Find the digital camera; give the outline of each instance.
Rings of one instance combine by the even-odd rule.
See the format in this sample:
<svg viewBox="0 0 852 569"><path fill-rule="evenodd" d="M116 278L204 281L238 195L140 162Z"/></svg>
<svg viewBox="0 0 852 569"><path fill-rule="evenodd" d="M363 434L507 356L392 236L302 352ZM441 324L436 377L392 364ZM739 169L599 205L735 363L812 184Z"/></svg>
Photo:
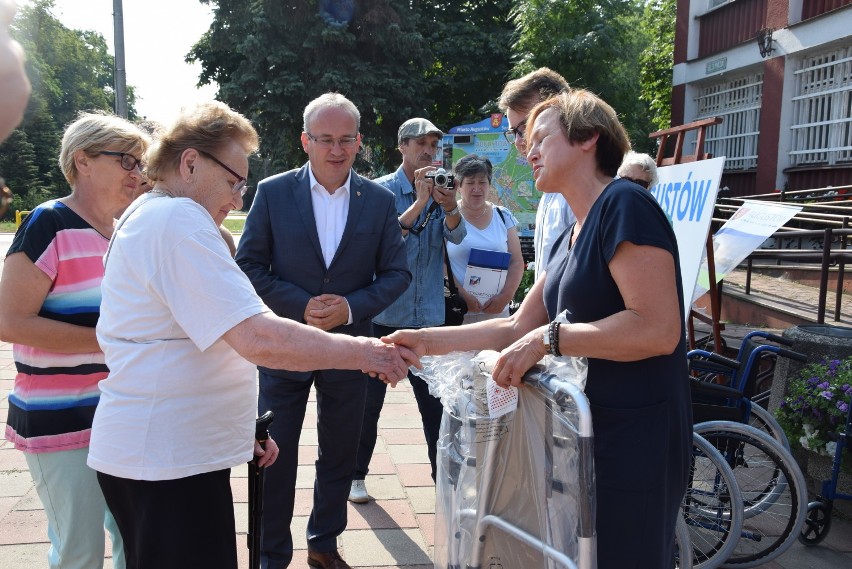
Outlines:
<svg viewBox="0 0 852 569"><path fill-rule="evenodd" d="M425 176L426 179L431 179L436 186L442 187L448 189L454 189L454 177L452 174L448 174L443 168L439 168L439 169L428 172Z"/></svg>

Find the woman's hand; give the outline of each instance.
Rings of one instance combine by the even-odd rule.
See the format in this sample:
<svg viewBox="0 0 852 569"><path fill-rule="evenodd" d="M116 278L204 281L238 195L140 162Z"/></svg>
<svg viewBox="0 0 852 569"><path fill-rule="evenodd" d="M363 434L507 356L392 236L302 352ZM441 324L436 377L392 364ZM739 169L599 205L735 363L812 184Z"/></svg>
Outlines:
<svg viewBox="0 0 852 569"><path fill-rule="evenodd" d="M261 447L259 442L255 441L254 450L254 454L257 458L257 467L264 467L269 466L275 462L279 454L279 449L276 442L270 437L267 440L265 444L265 449Z"/></svg>
<svg viewBox="0 0 852 569"><path fill-rule="evenodd" d="M482 305L477 298L460 287L458 289L460 295L467 305L469 313L479 313L483 311Z"/></svg>
<svg viewBox="0 0 852 569"><path fill-rule="evenodd" d="M524 374L544 357L547 353L543 341L543 335L547 332L548 326L546 325L532 330L503 350L499 356L492 372L492 376L495 382L502 387L507 388L511 386L520 386Z"/></svg>
<svg viewBox="0 0 852 569"><path fill-rule="evenodd" d="M428 345L419 330L413 330L408 329L404 330L398 330L387 336L382 337L380 341L402 347L410 351L419 358L428 354Z"/></svg>
<svg viewBox="0 0 852 569"><path fill-rule="evenodd" d="M508 305L511 298L508 298L501 292L487 300L482 306L481 311L490 314L498 314L504 311Z"/></svg>

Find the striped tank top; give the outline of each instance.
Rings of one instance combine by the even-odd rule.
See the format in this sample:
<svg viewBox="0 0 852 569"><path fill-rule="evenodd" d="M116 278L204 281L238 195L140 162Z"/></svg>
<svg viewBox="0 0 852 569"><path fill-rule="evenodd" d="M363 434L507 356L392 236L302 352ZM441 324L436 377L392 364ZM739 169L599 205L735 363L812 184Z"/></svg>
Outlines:
<svg viewBox="0 0 852 569"><path fill-rule="evenodd" d="M88 447L93 416L100 394L97 383L108 375L102 352L68 354L58 353L20 344L13 344L13 355L17 371L9 402L8 417L5 436L17 449L33 453L78 449ZM39 314L45 318L87 327L95 327L99 316L101 296L100 286L104 273L103 260L109 241L63 203L53 200L38 206L25 220L18 230L6 256L22 252L53 281Z"/></svg>

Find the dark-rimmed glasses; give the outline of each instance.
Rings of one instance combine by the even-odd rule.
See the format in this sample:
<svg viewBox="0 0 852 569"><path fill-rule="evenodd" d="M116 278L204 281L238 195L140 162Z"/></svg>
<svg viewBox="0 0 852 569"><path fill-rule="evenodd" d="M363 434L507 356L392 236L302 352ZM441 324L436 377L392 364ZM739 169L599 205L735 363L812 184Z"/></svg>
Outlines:
<svg viewBox="0 0 852 569"><path fill-rule="evenodd" d="M239 194L242 198L245 194L248 189L246 178L236 172L211 154L200 149L196 149L199 153L213 161L235 177L237 180L232 189L234 195Z"/></svg>
<svg viewBox="0 0 852 569"><path fill-rule="evenodd" d="M339 144L342 149L351 149L358 142L358 136L346 136L336 139L330 136L315 137L311 134L306 132L306 136L311 140L323 148L330 149L334 147L335 143Z"/></svg>
<svg viewBox="0 0 852 569"><path fill-rule="evenodd" d="M643 180L631 177L623 176L620 177L623 179L628 180L640 186L645 189L649 189L650 181Z"/></svg>
<svg viewBox="0 0 852 569"><path fill-rule="evenodd" d="M132 171L138 168L141 171L144 167L142 161L131 154L122 152L110 151L100 151L99 154L104 155L120 157L120 164L123 169L127 171Z"/></svg>
<svg viewBox="0 0 852 569"><path fill-rule="evenodd" d="M522 142L526 142L525 137L525 133L527 120L526 118L518 124L517 127L507 129L503 134L508 143L515 144L516 138L520 138Z"/></svg>

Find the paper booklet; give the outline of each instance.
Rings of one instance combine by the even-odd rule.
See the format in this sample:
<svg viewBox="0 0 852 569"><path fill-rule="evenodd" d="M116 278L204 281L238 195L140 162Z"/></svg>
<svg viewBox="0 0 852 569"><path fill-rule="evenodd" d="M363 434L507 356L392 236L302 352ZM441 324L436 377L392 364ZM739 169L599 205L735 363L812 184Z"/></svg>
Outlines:
<svg viewBox="0 0 852 569"><path fill-rule="evenodd" d="M507 252L502 252L472 248L470 252L469 260L462 285L465 290L474 296L481 302L488 300L501 290L505 282L511 258L511 254Z"/></svg>

